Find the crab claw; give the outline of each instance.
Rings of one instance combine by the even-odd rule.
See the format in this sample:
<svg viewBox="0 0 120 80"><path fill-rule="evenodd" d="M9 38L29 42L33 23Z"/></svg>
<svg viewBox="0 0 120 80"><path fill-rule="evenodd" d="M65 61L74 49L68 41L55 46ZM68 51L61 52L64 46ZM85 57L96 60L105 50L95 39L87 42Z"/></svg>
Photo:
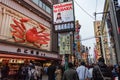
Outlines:
<svg viewBox="0 0 120 80"><path fill-rule="evenodd" d="M43 30L45 30L45 26L44 26L41 24L39 24L39 27Z"/></svg>
<svg viewBox="0 0 120 80"><path fill-rule="evenodd" d="M27 22L31 19L27 18L21 18L20 21L23 22Z"/></svg>

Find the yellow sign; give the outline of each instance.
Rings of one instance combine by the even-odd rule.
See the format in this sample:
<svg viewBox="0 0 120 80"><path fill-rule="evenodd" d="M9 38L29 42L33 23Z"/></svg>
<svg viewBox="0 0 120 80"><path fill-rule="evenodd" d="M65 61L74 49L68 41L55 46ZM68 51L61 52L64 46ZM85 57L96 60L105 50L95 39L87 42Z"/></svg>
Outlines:
<svg viewBox="0 0 120 80"><path fill-rule="evenodd" d="M80 52L80 41L78 41L77 44L78 52Z"/></svg>

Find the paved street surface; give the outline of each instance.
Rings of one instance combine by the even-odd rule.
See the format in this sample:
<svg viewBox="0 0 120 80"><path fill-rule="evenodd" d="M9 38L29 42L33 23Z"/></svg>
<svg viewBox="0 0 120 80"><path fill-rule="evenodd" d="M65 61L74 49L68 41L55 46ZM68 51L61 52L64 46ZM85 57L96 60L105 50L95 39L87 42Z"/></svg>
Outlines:
<svg viewBox="0 0 120 80"><path fill-rule="evenodd" d="M41 80L48 80L48 76L47 75L43 75L43 79Z"/></svg>
<svg viewBox="0 0 120 80"><path fill-rule="evenodd" d="M43 76L42 80L48 80L48 76L47 75L43 75ZM16 79L5 79L8 80L18 80ZM1 79L0 78L0 80L1 80Z"/></svg>

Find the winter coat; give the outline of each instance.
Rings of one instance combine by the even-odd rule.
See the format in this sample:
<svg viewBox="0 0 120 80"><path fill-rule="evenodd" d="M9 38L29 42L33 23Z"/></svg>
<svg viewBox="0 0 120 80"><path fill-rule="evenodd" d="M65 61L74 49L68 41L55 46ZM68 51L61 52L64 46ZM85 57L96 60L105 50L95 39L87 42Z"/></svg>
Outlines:
<svg viewBox="0 0 120 80"><path fill-rule="evenodd" d="M69 68L71 69L66 70L63 75L63 79L61 80L79 80L78 74L77 73L75 69Z"/></svg>
<svg viewBox="0 0 120 80"><path fill-rule="evenodd" d="M93 72L93 79L96 80L103 80L103 77L101 76L103 75L104 77L108 77L112 78L112 73L110 69L109 70L109 66L108 68L106 64L102 62L98 62L98 63L95 67L94 65ZM101 71L101 72L100 74L100 69ZM102 75L101 74L101 73L103 74ZM99 66L99 67L98 68L98 66Z"/></svg>

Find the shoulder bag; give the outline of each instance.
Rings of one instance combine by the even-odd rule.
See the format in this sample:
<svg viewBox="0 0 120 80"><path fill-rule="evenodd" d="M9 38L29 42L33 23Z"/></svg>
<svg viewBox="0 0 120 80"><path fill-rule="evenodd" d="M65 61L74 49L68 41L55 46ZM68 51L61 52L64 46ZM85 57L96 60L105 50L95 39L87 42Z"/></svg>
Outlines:
<svg viewBox="0 0 120 80"><path fill-rule="evenodd" d="M113 80L109 77L104 77L101 71L99 65L98 67L99 71L101 76L102 76L103 80Z"/></svg>

